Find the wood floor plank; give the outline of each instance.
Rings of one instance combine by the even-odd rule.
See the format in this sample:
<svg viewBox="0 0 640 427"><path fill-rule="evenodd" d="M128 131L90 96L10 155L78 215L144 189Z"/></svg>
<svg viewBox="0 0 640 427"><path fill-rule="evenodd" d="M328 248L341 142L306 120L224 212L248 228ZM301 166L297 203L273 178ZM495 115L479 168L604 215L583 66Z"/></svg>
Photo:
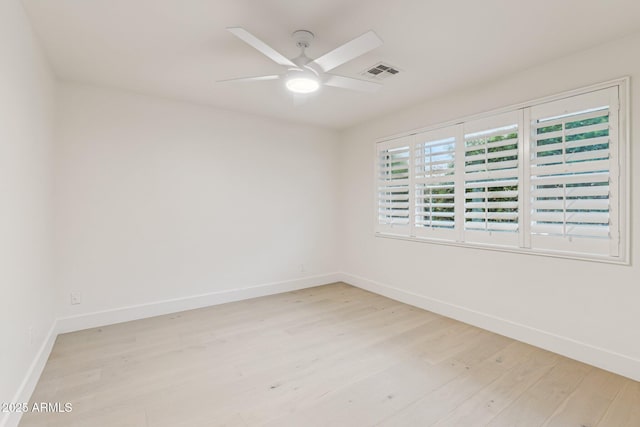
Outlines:
<svg viewBox="0 0 640 427"><path fill-rule="evenodd" d="M577 389L569 396L549 419L545 422L544 427L563 427L576 422L582 426L596 426L620 391L625 381L622 377L612 375L608 372L594 368L588 374ZM638 403L640 406L640 399Z"/></svg>
<svg viewBox="0 0 640 427"><path fill-rule="evenodd" d="M624 384L621 390L612 403L601 420L597 425L599 427L635 427L640 426L640 383L629 380L624 380Z"/></svg>
<svg viewBox="0 0 640 427"><path fill-rule="evenodd" d="M541 426L577 387L590 370L595 369L587 365L568 359L564 358L538 381L488 423L487 426Z"/></svg>
<svg viewBox="0 0 640 427"><path fill-rule="evenodd" d="M361 426L374 425L377 421L395 412L411 403L419 397L444 384L463 373L465 367L457 366L435 366L420 358L414 358L391 367L368 377L337 392L331 394L319 401L313 406L267 425L278 426L285 422L291 425L323 426L328 425L352 425Z"/></svg>
<svg viewBox="0 0 640 427"><path fill-rule="evenodd" d="M412 426L410 425L430 426L442 419L485 386L493 382L504 373L526 360L536 349L530 346L517 342L512 342L511 344L477 365L460 364L454 359L443 363L441 365L460 366L462 373L451 381L432 391L396 413L380 422L379 426L391 427ZM548 363L555 363L555 359L550 358Z"/></svg>
<svg viewBox="0 0 640 427"><path fill-rule="evenodd" d="M520 363L510 368L494 381L479 391L440 420L433 425L439 427L460 426L485 425L500 412L514 401L526 390L552 369L558 361L559 357L550 353L535 349L530 356Z"/></svg>
<svg viewBox="0 0 640 427"><path fill-rule="evenodd" d="M22 427L92 427L132 426L141 427L280 426L454 426L500 425L594 426L640 426L640 384L501 336L340 283L60 335L30 402L72 402L72 413L26 413L22 419Z"/></svg>

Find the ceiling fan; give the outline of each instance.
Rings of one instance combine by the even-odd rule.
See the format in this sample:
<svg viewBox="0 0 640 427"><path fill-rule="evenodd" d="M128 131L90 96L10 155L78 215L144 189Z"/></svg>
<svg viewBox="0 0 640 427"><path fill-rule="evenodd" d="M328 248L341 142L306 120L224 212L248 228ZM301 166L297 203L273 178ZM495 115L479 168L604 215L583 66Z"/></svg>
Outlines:
<svg viewBox="0 0 640 427"><path fill-rule="evenodd" d="M290 60L243 28L239 27L229 27L227 30L278 64L287 68L286 72L279 74L238 78L219 81L220 82L245 82L283 79L287 89L295 93L305 94L317 91L322 85L367 92L373 92L379 89L382 85L378 83L327 73L333 69L382 45L382 41L375 32L371 30L352 40L313 60L305 55L305 50L309 46L314 37L312 32L305 30L298 30L291 34L297 45L301 50L300 55Z"/></svg>

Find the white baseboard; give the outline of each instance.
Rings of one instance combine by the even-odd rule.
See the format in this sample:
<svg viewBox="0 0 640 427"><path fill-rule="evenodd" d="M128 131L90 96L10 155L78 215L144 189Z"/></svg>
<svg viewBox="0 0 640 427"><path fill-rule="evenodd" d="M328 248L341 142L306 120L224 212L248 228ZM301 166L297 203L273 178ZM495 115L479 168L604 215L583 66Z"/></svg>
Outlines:
<svg viewBox="0 0 640 427"><path fill-rule="evenodd" d="M146 318L226 303L312 287L340 281L341 276L338 272L324 275L313 276L279 282L203 294L160 301L67 317L59 318L57 333L64 333Z"/></svg>
<svg viewBox="0 0 640 427"><path fill-rule="evenodd" d="M527 343L635 380L640 382L640 360L602 348L505 319L406 291L358 276L342 272L341 277L343 282L383 296L479 327L513 339Z"/></svg>
<svg viewBox="0 0 640 427"><path fill-rule="evenodd" d="M34 358L26 373L24 378L17 391L12 402L16 403L29 402L37 383L49 357L57 336L57 325L55 319L50 329ZM17 427L23 414L18 412L4 413L4 417L0 417L0 427Z"/></svg>

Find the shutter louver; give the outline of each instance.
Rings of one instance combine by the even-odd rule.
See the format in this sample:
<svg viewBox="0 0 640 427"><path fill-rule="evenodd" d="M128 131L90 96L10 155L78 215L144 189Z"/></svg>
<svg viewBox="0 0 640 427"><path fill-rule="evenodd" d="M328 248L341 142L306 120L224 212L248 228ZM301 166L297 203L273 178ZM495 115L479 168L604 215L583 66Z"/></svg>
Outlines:
<svg viewBox="0 0 640 427"><path fill-rule="evenodd" d="M502 238L495 236L491 237L491 241L501 244L517 244L519 225L519 140L517 120L511 116L485 123L481 120L465 126L464 191L464 218L465 240L472 241L490 242L487 238L495 233L505 233L513 234Z"/></svg>
<svg viewBox="0 0 640 427"><path fill-rule="evenodd" d="M451 237L455 224L455 158L456 142L455 129L448 128L416 135L417 141L414 150L414 190L415 200L414 223L414 234L435 237L444 237L448 232Z"/></svg>
<svg viewBox="0 0 640 427"><path fill-rule="evenodd" d="M410 145L405 141L401 140L392 145L386 144L378 148L377 187L377 194L378 230L381 231L393 229L396 234L408 234L410 222L409 216L410 208L410 188L409 181L411 156Z"/></svg>

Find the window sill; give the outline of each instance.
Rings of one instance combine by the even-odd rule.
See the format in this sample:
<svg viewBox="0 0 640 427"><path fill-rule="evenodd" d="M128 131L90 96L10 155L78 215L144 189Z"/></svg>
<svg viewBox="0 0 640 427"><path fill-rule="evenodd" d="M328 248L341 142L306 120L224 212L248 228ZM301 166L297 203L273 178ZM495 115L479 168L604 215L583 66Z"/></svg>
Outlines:
<svg viewBox="0 0 640 427"><path fill-rule="evenodd" d="M456 242L448 240L443 240L430 238L406 236L380 232L375 232L374 236L379 238L408 241L412 242L451 246L465 248L486 250L511 253L542 256L547 257L569 259L580 261L587 261L626 266L630 266L630 260L611 257L547 250L537 250L497 245L468 243Z"/></svg>

